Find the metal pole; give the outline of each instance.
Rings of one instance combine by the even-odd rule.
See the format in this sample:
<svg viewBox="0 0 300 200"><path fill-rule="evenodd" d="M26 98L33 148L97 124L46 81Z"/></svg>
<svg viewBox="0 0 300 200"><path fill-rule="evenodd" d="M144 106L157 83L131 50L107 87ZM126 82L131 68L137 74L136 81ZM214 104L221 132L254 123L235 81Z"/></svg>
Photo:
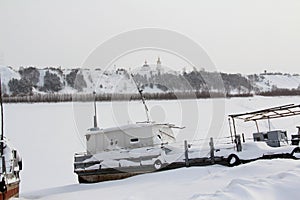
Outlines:
<svg viewBox="0 0 300 200"><path fill-rule="evenodd" d="M211 163L214 164L215 162L214 152L215 148L214 150L214 144L213 139L211 136L209 144L210 148L210 155Z"/></svg>
<svg viewBox="0 0 300 200"><path fill-rule="evenodd" d="M184 140L184 144L185 156L185 161L186 167L189 167L189 163L188 152L188 147L187 140Z"/></svg>
<svg viewBox="0 0 300 200"><path fill-rule="evenodd" d="M234 143L232 132L231 123L230 122L230 118L228 118L229 126L230 131L230 135L232 143Z"/></svg>
<svg viewBox="0 0 300 200"><path fill-rule="evenodd" d="M1 138L0 147L0 153L2 157L3 155L4 140L3 142L4 139L4 122L3 115L4 117L3 111L3 107L2 92L2 88L1 75L0 77L0 98L1 114L1 136L0 140Z"/></svg>
<svg viewBox="0 0 300 200"><path fill-rule="evenodd" d="M236 130L235 121L233 117L232 118L234 131L234 135L236 139L237 134L236 136Z"/></svg>
<svg viewBox="0 0 300 200"><path fill-rule="evenodd" d="M94 128L98 127L97 126L97 115L96 100L96 92L94 91L93 93L95 98L94 101Z"/></svg>
<svg viewBox="0 0 300 200"><path fill-rule="evenodd" d="M271 131L270 120L269 116L268 118L268 123L269 131Z"/></svg>
<svg viewBox="0 0 300 200"><path fill-rule="evenodd" d="M255 121L256 126L257 130L258 134L259 133L259 129L258 124L256 119Z"/></svg>
<svg viewBox="0 0 300 200"><path fill-rule="evenodd" d="M3 149L4 147L4 122L3 105L2 93L2 89L1 74L0 76L0 98L1 114L1 136L0 140L1 138L0 145L0 150L2 162L2 173L3 175L6 171L5 160Z"/></svg>
<svg viewBox="0 0 300 200"><path fill-rule="evenodd" d="M134 79L134 75L132 74L131 74L133 82L134 82L137 88L141 98L142 102L144 106L145 111L147 120L147 122L150 122L149 111L145 101L145 99L142 92L143 92L142 88L141 90L137 83Z"/></svg>

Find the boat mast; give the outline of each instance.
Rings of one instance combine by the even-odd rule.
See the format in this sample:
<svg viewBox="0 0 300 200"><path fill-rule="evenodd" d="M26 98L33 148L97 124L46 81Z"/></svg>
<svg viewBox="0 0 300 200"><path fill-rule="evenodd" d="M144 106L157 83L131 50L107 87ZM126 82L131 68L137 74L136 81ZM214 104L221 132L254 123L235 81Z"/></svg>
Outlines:
<svg viewBox="0 0 300 200"><path fill-rule="evenodd" d="M94 128L97 128L97 114L96 99L96 92L94 91L93 93L95 98L94 99Z"/></svg>
<svg viewBox="0 0 300 200"><path fill-rule="evenodd" d="M139 93L144 106L147 120L147 122L150 122L149 113L148 113L149 111L147 106L145 102L145 99L142 92L144 91L139 87L137 83L134 79L134 75L132 74L131 74L133 81L135 84L137 88Z"/></svg>
<svg viewBox="0 0 300 200"><path fill-rule="evenodd" d="M4 127L3 110L2 93L2 89L1 74L0 76L0 99L1 115L1 136L0 140L1 138L0 145L0 151L2 164L1 168L2 166L2 172L1 172L2 174L6 173L5 159L4 154Z"/></svg>

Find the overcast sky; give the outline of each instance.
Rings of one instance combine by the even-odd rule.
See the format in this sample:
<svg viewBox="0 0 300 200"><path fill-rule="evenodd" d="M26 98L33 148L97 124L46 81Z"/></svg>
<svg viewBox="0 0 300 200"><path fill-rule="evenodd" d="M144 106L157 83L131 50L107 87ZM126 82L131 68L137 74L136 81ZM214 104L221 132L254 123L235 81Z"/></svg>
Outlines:
<svg viewBox="0 0 300 200"><path fill-rule="evenodd" d="M197 0L185 0L180 1L170 0L109 0L105 1L47 0L28 0L24 1L0 0L0 64L16 67L33 65L38 66L53 66L72 67L81 66L90 53L99 45L113 36L123 32L145 27L163 28L175 31L185 35L195 41L202 46L220 71L228 72L257 73L261 72L265 69L269 71L279 71L295 73L300 73L300 0L251 0L247 1L239 0L209 0L205 1ZM154 60L157 55L144 55L133 59L132 64L143 63L144 59ZM161 56L166 65L170 65L171 61ZM118 66L123 65L120 59Z"/></svg>

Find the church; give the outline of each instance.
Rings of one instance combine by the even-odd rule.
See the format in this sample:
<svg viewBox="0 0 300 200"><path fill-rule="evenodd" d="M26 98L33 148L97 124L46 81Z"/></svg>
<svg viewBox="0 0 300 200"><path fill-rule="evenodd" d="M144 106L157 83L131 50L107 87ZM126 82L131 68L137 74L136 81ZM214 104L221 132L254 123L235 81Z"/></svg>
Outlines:
<svg viewBox="0 0 300 200"><path fill-rule="evenodd" d="M159 56L156 62L156 65L149 65L146 59L143 66L142 64L142 66L138 72L138 74L143 75L149 76L150 75L155 75L159 74L164 73L163 67L162 67L160 58Z"/></svg>

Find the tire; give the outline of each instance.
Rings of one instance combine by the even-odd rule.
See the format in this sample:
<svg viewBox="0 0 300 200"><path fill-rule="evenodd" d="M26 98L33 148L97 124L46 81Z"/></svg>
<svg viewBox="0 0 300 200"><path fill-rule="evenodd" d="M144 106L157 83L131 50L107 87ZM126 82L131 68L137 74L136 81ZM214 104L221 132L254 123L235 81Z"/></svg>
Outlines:
<svg viewBox="0 0 300 200"><path fill-rule="evenodd" d="M228 156L227 161L227 165L230 167L236 166L240 164L241 164L241 162L238 156L234 154L232 154Z"/></svg>
<svg viewBox="0 0 300 200"><path fill-rule="evenodd" d="M296 158L295 155L295 153L300 153L300 148L298 147L297 147L290 153L292 154L290 154L292 158Z"/></svg>
<svg viewBox="0 0 300 200"><path fill-rule="evenodd" d="M162 167L162 162L160 160L156 160L153 165L154 169L157 170L161 169Z"/></svg>

